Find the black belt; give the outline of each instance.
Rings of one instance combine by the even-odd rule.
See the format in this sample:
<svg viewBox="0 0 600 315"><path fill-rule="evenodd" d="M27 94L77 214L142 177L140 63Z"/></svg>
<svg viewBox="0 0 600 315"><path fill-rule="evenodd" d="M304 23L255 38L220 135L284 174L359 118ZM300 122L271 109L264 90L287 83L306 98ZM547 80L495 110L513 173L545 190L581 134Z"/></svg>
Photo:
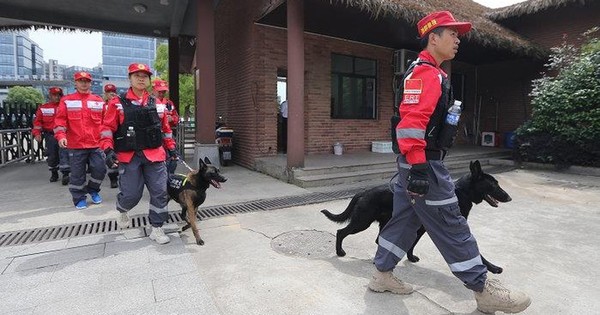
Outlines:
<svg viewBox="0 0 600 315"><path fill-rule="evenodd" d="M443 160L446 154L446 151L442 150L426 150L428 149L425 150L426 160Z"/></svg>

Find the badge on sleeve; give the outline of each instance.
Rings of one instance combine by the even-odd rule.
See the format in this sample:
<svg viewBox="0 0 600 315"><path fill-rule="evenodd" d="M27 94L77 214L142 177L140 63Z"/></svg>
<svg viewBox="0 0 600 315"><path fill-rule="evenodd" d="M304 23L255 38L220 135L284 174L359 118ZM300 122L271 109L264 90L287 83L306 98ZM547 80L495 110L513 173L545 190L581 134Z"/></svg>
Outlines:
<svg viewBox="0 0 600 315"><path fill-rule="evenodd" d="M420 99L420 95L422 92L422 88L423 84L421 79L408 79L404 81L404 93L402 103L407 104L418 104Z"/></svg>
<svg viewBox="0 0 600 315"><path fill-rule="evenodd" d="M404 82L404 94L421 94L422 92L422 88L423 84L421 79L406 79Z"/></svg>

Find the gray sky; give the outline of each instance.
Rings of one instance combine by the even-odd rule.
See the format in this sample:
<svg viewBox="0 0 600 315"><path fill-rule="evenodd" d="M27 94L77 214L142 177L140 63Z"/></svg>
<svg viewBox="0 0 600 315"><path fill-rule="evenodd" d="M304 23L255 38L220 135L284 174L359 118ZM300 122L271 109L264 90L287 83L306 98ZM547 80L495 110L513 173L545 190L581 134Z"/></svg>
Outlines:
<svg viewBox="0 0 600 315"><path fill-rule="evenodd" d="M30 38L38 44L44 51L44 60L57 59L59 63L69 66L82 66L91 68L102 62L101 39L101 34L98 32L89 33L79 32L74 33L39 30L30 32ZM476 0L474 1L490 8L496 8L506 6L523 1L525 0ZM69 43L69 48L67 49L64 43Z"/></svg>

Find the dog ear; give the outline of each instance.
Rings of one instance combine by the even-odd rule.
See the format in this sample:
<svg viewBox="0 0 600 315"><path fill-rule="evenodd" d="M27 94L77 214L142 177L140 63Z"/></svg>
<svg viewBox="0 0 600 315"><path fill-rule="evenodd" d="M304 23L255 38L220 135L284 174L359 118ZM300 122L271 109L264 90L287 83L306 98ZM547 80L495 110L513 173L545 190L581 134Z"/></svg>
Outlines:
<svg viewBox="0 0 600 315"><path fill-rule="evenodd" d="M202 159L201 157L199 160L199 170L205 169L207 166L203 160Z"/></svg>
<svg viewBox="0 0 600 315"><path fill-rule="evenodd" d="M204 160L205 163L208 164L212 164L212 162L207 158L209 157L205 157Z"/></svg>
<svg viewBox="0 0 600 315"><path fill-rule="evenodd" d="M482 174L481 165L478 159L475 162L471 161L470 164L470 170L473 177L477 178Z"/></svg>

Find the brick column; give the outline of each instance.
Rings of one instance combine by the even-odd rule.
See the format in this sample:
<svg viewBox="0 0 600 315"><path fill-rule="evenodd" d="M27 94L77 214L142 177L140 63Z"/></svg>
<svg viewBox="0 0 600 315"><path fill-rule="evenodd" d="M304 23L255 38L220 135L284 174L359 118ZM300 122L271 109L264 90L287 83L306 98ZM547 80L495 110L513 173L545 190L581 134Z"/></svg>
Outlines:
<svg viewBox="0 0 600 315"><path fill-rule="evenodd" d="M287 132L288 136L287 143L287 168L304 166L305 143L304 138L305 131L304 116L304 29L304 0L287 0L287 45L288 83L287 87L288 91L288 121Z"/></svg>

